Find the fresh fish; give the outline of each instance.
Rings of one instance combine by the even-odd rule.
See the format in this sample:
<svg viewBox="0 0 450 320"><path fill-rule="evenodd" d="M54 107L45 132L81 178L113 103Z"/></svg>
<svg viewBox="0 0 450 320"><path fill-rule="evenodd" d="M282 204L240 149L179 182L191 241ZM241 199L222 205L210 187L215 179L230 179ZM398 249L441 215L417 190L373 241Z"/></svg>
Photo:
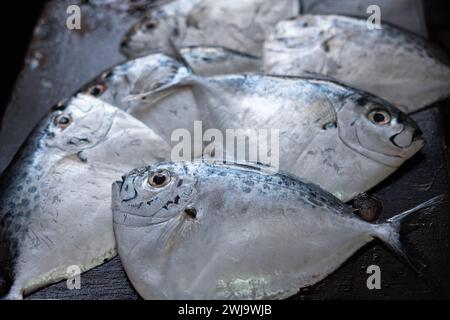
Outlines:
<svg viewBox="0 0 450 320"><path fill-rule="evenodd" d="M301 4L302 14L335 14L365 19L377 11L373 11L374 6L378 6L380 10L380 17L383 22L386 22L419 34L425 37L427 36L427 28L424 13L424 5L422 0L341 0L337 1L333 0L300 0Z"/></svg>
<svg viewBox="0 0 450 320"><path fill-rule="evenodd" d="M279 150L267 148L271 153L279 155L279 169L307 179L317 184L343 201L348 201L358 194L371 188L395 171L399 166L422 148L424 141L421 136L421 132L414 121L389 103L372 95L326 79L265 76L253 74L206 77L191 75L171 85L167 84L163 90L144 93L127 98L131 99L149 99L153 96L162 95L166 96L186 86L191 88L197 101L205 129L215 128L222 131L225 138L227 129L242 130L279 129ZM225 155L226 159L233 159L234 155ZM259 162L270 164L259 157ZM252 160L245 157L237 160Z"/></svg>
<svg viewBox="0 0 450 320"><path fill-rule="evenodd" d="M188 12L183 10L183 14L157 16L153 15L141 21L127 33L122 44L122 50L129 58L156 51L170 52L169 38L173 40L178 47L191 46L217 45L259 56L260 56L266 32L278 22L298 15L300 9L299 0L248 0L244 1L234 0L202 0L195 3Z"/></svg>
<svg viewBox="0 0 450 320"><path fill-rule="evenodd" d="M265 73L296 76L308 73L320 73L335 78L384 98L394 104L405 113L415 112L440 100L450 96L450 69L441 56L442 54L423 39L413 34L385 24L380 30L368 30L366 20L332 15L327 16L313 15L306 15L293 20L280 22L268 36L264 48L264 69Z"/></svg>
<svg viewBox="0 0 450 320"><path fill-rule="evenodd" d="M186 27L186 18L196 4L202 0L174 0L160 6L156 6L140 21L125 34L121 43L121 52L128 58L137 58L151 53L162 52L167 52L170 47L168 40L178 30Z"/></svg>
<svg viewBox="0 0 450 320"><path fill-rule="evenodd" d="M71 276L67 269L74 264L82 271L95 267L116 254L111 211L111 183L117 175L148 162L162 161L170 156L170 146L143 124L122 111L91 97L81 94L56 107L37 126L0 180L0 296L8 294L7 298L18 299L36 289Z"/></svg>
<svg viewBox="0 0 450 320"><path fill-rule="evenodd" d="M190 89L186 88L178 91L176 95L172 95L156 101L150 100L141 100L137 102L128 102L123 100L131 94L154 90L185 76L186 68L176 60L164 54L157 53L126 62L106 71L100 76L85 86L81 91L122 109L140 120L150 127L165 140L169 142L173 131L180 128L192 130L194 121L201 119L195 100ZM180 49L180 54L189 64L197 74L206 76L211 75L244 72L255 72L261 69L262 62L258 58L245 54L219 47L187 47Z"/></svg>
<svg viewBox="0 0 450 320"><path fill-rule="evenodd" d="M269 175L258 166L222 164L203 162L183 163L165 163L134 170L113 186L113 206L114 226L119 255L129 278L140 295L146 299L283 299L295 294L300 288L313 285L324 278L335 270L365 244L377 238L383 241L403 260L409 261L398 238L404 218L422 210L430 211L443 197L437 197L388 220L383 224L369 224L353 214L353 209L315 185L285 174Z"/></svg>

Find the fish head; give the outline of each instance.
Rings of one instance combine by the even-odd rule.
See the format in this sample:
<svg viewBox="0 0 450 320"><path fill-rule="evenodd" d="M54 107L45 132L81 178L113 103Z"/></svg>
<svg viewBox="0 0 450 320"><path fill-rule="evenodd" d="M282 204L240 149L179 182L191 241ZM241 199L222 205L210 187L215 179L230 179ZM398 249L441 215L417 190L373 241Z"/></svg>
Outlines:
<svg viewBox="0 0 450 320"><path fill-rule="evenodd" d="M51 148L56 148L66 153L75 154L87 149L93 148L101 142L105 140L112 126L117 113L117 108L92 97L81 94L77 95L66 102L62 102L53 108L50 114L46 131L46 145Z"/></svg>
<svg viewBox="0 0 450 320"><path fill-rule="evenodd" d="M151 92L164 86L170 84L180 77L184 76L189 72L186 67L176 60L166 55L159 53L148 55L144 57L128 61L106 71L101 75L83 87L79 92L99 99L125 110L126 110L134 105L125 99L131 95L136 95L147 92Z"/></svg>
<svg viewBox="0 0 450 320"><path fill-rule="evenodd" d="M397 167L416 153L423 147L424 141L421 131L415 121L391 104L379 98L363 93L349 97L338 112L338 125L339 137L348 147L361 154L375 161L391 167Z"/></svg>
<svg viewBox="0 0 450 320"><path fill-rule="evenodd" d="M145 220L146 225L158 224L166 222L183 214L194 200L197 193L196 191L197 181L194 175L188 173L187 167L181 164L169 162L164 162L159 164L133 170L128 174L122 177L122 181L117 181L113 184L112 191L112 204L115 222L126 224L129 216L141 218Z"/></svg>
<svg viewBox="0 0 450 320"><path fill-rule="evenodd" d="M123 39L120 45L120 49L123 54L129 58L142 56L146 54L157 52L163 52L168 48L168 44L167 40L176 32L176 19L173 15L157 14L145 18L140 21L124 35Z"/></svg>

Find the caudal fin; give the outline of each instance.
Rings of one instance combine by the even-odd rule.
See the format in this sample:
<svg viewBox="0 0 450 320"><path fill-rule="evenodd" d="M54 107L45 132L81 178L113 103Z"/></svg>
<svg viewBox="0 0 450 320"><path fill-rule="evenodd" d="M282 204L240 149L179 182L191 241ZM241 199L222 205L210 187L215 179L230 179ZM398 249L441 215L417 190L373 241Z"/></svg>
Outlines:
<svg viewBox="0 0 450 320"><path fill-rule="evenodd" d="M400 241L400 232L402 228L409 219L415 215L420 213L423 214L427 214L433 211L435 207L442 203L445 198L444 194L433 198L415 207L397 215L387 220L386 223L377 226L375 236L384 242L396 255L399 259L413 269L418 275L422 277L424 276L421 269L423 269L424 265L419 266L417 262L412 260L404 249Z"/></svg>

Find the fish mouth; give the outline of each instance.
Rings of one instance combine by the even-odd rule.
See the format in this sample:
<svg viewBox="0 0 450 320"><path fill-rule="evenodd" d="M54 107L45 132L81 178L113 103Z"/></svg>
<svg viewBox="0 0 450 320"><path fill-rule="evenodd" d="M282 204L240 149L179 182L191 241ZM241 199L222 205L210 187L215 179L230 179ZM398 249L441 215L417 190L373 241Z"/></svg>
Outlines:
<svg viewBox="0 0 450 320"><path fill-rule="evenodd" d="M407 148L413 145L414 143L419 142L423 142L424 140L422 136L423 132L418 128L410 128L412 129L407 129L403 130L397 134L392 136L390 139L393 144L397 147L403 149L403 148Z"/></svg>
<svg viewBox="0 0 450 320"><path fill-rule="evenodd" d="M114 200L119 200L120 198L120 193L123 185L123 181L115 181L112 185L112 198L114 203Z"/></svg>

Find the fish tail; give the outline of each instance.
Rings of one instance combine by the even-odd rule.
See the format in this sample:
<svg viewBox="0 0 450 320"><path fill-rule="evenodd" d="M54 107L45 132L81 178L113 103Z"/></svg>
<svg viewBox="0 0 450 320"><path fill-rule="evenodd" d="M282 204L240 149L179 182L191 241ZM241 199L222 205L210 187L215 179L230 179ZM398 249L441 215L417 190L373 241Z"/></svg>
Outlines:
<svg viewBox="0 0 450 320"><path fill-rule="evenodd" d="M433 198L413 208L399 214L387 220L386 223L376 226L375 236L384 242L402 262L408 266L422 278L424 279L423 268L427 266L412 259L405 250L400 240L400 236L401 230L407 221L415 215L420 213L423 214L428 214L432 212L436 206L440 205L444 201L445 197L444 194Z"/></svg>

